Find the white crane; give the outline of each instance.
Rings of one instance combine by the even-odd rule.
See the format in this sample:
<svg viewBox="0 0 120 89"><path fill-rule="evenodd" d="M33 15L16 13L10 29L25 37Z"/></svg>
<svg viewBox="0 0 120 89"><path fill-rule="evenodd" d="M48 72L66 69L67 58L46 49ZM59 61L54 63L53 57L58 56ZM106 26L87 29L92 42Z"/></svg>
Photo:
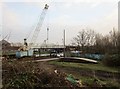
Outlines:
<svg viewBox="0 0 120 89"><path fill-rule="evenodd" d="M47 11L49 7L46 3L45 6L41 14L38 22L34 32L29 46L28 46L26 41L27 39L25 37L24 42L24 46L19 48L19 50L24 50L22 51L27 50L29 50L34 44L35 43L41 29L45 16Z"/></svg>
<svg viewBox="0 0 120 89"><path fill-rule="evenodd" d="M39 33L42 26L42 24L44 20L45 16L49 6L46 4L45 5L45 6L40 16L40 18L35 30L32 38L31 43L29 47L29 48L35 44L33 43L35 43Z"/></svg>

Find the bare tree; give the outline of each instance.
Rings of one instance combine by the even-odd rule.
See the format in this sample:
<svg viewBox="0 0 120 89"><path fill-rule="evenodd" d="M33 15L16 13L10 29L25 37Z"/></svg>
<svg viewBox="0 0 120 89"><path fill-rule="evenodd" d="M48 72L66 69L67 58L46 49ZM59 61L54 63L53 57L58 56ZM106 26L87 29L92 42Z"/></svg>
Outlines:
<svg viewBox="0 0 120 89"><path fill-rule="evenodd" d="M120 53L120 31L118 31L117 38L117 51L119 55Z"/></svg>
<svg viewBox="0 0 120 89"><path fill-rule="evenodd" d="M105 53L114 54L117 52L119 45L120 41L119 36L119 32L117 30L113 29L113 30L109 32L110 33L103 36L99 34L96 35L95 49L97 49L97 52L101 53Z"/></svg>
<svg viewBox="0 0 120 89"><path fill-rule="evenodd" d="M120 51L120 32L114 29L110 32L108 32L110 33L103 36L104 35L100 34L93 31L95 30L87 29L82 29L78 34L77 36L73 38L73 43L77 45L79 49L80 50L84 52L100 53L104 54L106 53L113 54L117 54L115 53L120 52L119 49Z"/></svg>
<svg viewBox="0 0 120 89"><path fill-rule="evenodd" d="M110 34L110 39L112 46L117 47L117 41L118 43L117 39L118 41L117 37L118 39L118 34L117 29L116 31L114 27L113 30L109 32Z"/></svg>
<svg viewBox="0 0 120 89"><path fill-rule="evenodd" d="M90 29L85 29L87 30L83 29L78 33L78 35L77 36L73 38L75 43L80 47L81 47L81 49L84 53L85 49L84 51L85 46L88 47L94 45L95 39L95 32L94 31Z"/></svg>
<svg viewBox="0 0 120 89"><path fill-rule="evenodd" d="M87 33L83 28L82 31L79 32L77 36L73 38L75 41L76 44L77 42L78 46L82 46L81 47L82 52L85 45L86 45L87 39Z"/></svg>
<svg viewBox="0 0 120 89"><path fill-rule="evenodd" d="M104 49L103 51L103 40L102 42L103 37L102 34L97 33L95 36L95 38L94 49L95 53L103 53Z"/></svg>

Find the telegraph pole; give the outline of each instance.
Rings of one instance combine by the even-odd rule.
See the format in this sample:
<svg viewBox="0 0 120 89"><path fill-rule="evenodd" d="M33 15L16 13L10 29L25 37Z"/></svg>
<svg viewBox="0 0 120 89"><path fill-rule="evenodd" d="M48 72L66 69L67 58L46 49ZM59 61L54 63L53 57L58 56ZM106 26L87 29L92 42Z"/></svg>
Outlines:
<svg viewBox="0 0 120 89"><path fill-rule="evenodd" d="M65 44L65 29L63 33L64 38L63 42L64 40L63 44L64 42L64 58L65 56L65 47L66 49Z"/></svg>
<svg viewBox="0 0 120 89"><path fill-rule="evenodd" d="M47 45L49 42L48 43L49 38L49 28L47 28Z"/></svg>

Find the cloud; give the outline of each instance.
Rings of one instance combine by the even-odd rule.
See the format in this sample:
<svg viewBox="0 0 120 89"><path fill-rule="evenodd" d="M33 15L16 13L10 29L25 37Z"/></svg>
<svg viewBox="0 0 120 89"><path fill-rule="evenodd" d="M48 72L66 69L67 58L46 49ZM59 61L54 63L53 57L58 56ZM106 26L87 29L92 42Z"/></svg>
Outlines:
<svg viewBox="0 0 120 89"><path fill-rule="evenodd" d="M51 2L53 0L1 0L1 2Z"/></svg>
<svg viewBox="0 0 120 89"><path fill-rule="evenodd" d="M50 12L52 17L50 24L51 26L50 26L50 42L53 42L53 43L59 42L59 43L62 43L62 37L63 37L63 30L66 29L66 41L67 41L67 43L70 43L71 40L73 37L76 36L76 34L82 29L85 28L88 26L89 28L91 28L97 31L97 32L100 32L100 33L108 33L109 32L109 30L112 30L113 25L115 27L117 26L117 9L113 11L111 11L111 13L108 14L107 12L107 15L101 18L98 18L98 20L97 21L88 21L88 23L84 23L85 21L83 21L84 19L83 20L79 16L81 16L81 17L84 15L84 13L80 13L80 15L78 16L77 14L79 14L78 11L80 9L82 8L82 9L86 9L86 8L82 8L81 4L82 5L82 3L88 3L83 6L86 7L87 5L91 6L91 8L89 9L96 8L98 5L101 5L102 3L106 3L106 2L112 4L116 3L118 0L110 0L108 1L108 0L55 0L52 2L50 0L40 1L40 0L17 0L17 1L19 1L19 2L23 2L25 6L26 5L27 6L32 5L32 6L37 7L35 8L40 8L40 9L43 8L46 3L49 3L50 6L50 9L47 11ZM7 6L4 6L4 11L3 11L4 17L3 17L3 23L4 23L4 26L6 26L4 28L7 28L5 30L7 34L9 33L8 28L12 29L13 33L12 33L12 36L11 39L14 39L14 41L20 41L23 42L23 38L25 37L26 34L25 33L27 33L26 29L22 26L23 25L23 21L25 21L27 23L27 21L25 21L26 19L21 20L22 18L19 14L12 10L11 8L8 8ZM48 20L45 20L43 25L44 25L41 30L38 38L37 41L42 42L46 39L46 26L45 26L45 21L47 22ZM84 16L84 17L87 17L88 16L88 18L85 19L88 19L89 17L88 15ZM34 15L31 13L31 15L34 17ZM47 13L47 16L49 13ZM26 14L26 17L28 14ZM81 14L83 14L82 16L81 16ZM21 39L21 40L18 40L18 39ZM7 0L5 0L6 2ZM14 0L16 2L16 0ZM22 7L21 9L23 9ZM11 0L8 1L11 1ZM37 11L38 9L36 10ZM81 10L79 11L80 12ZM25 17L23 16L24 14L22 16Z"/></svg>
<svg viewBox="0 0 120 89"><path fill-rule="evenodd" d="M10 27L15 26L21 23L19 23L20 21L18 14L13 11L10 9L5 5L3 5L3 25L6 25Z"/></svg>
<svg viewBox="0 0 120 89"><path fill-rule="evenodd" d="M50 0L39 1L39 0L34 1L32 0L24 0L24 3L29 5L33 5L39 8L43 8L45 5L46 4L50 5L48 4L50 4Z"/></svg>
<svg viewBox="0 0 120 89"><path fill-rule="evenodd" d="M64 13L64 15L54 18L51 23L54 24L59 25L70 24L72 22L70 21L71 17L69 15L65 15Z"/></svg>
<svg viewBox="0 0 120 89"><path fill-rule="evenodd" d="M112 10L114 11L110 11L112 12L108 14L102 18L101 19L100 21L90 24L90 26L96 30L98 32L104 34L108 34L113 28L114 26L117 30L118 28L118 10L116 9Z"/></svg>
<svg viewBox="0 0 120 89"><path fill-rule="evenodd" d="M88 3L95 2L93 3L106 2L118 2L120 0L41 0L43 1L39 0L3 0L5 1L2 0L0 1L7 2L83 2Z"/></svg>
<svg viewBox="0 0 120 89"><path fill-rule="evenodd" d="M24 31L21 24L22 23L20 15L15 12L11 9L4 3L3 2L2 11L2 30L3 36L5 36L9 34L11 31L11 40L14 41L19 41L21 36L22 39Z"/></svg>

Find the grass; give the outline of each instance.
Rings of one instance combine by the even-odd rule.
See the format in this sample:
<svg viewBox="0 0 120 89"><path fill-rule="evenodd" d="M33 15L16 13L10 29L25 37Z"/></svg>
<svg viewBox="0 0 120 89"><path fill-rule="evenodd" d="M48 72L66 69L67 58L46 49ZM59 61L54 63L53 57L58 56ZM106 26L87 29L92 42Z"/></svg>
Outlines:
<svg viewBox="0 0 120 89"><path fill-rule="evenodd" d="M28 87L32 88L37 86L39 87L43 86L42 87L58 86L62 87L77 86L77 85L72 84L70 81L66 80L66 79L71 73L74 78L75 79L80 81L82 83L78 85L78 86L89 87L104 87L102 86L109 87L120 87L119 82L115 80L117 79L111 78L107 78L105 77L103 78L93 74L93 70L94 71L100 70L97 72L102 71L103 71L102 73L106 72L117 73L119 72L118 69L114 68L110 68L105 66L101 64L85 64L81 63L63 62L56 61L40 62L26 62L23 60L20 61L16 60L10 61L4 60L2 65L2 69L5 70L2 72L3 76L2 75L3 81L3 85L4 89L8 89L9 88L18 86L19 88L17 89L21 89L23 87ZM83 76L81 71L85 72L86 73L85 76L84 73L83 74ZM86 75L86 74L90 74L93 76L90 76ZM57 73L55 73L55 70L57 70Z"/></svg>
<svg viewBox="0 0 120 89"><path fill-rule="evenodd" d="M96 87L105 87L103 86L108 87L120 87L119 83L118 82L114 80L112 80L108 79L110 80L106 79L107 80L100 79L96 77L89 77L85 76L87 77L83 76L79 76L80 81L81 79L82 84L86 84L84 85L91 87L89 86ZM96 85L93 84L96 83Z"/></svg>
<svg viewBox="0 0 120 89"><path fill-rule="evenodd" d="M92 64L88 63L90 64L84 63L78 63L66 62L52 61L50 61L49 64L52 64L65 67L79 68L82 68L92 70L99 70L109 72L119 72L120 70L119 68L115 68L111 67L113 68L105 66L102 64L101 63L97 64Z"/></svg>

